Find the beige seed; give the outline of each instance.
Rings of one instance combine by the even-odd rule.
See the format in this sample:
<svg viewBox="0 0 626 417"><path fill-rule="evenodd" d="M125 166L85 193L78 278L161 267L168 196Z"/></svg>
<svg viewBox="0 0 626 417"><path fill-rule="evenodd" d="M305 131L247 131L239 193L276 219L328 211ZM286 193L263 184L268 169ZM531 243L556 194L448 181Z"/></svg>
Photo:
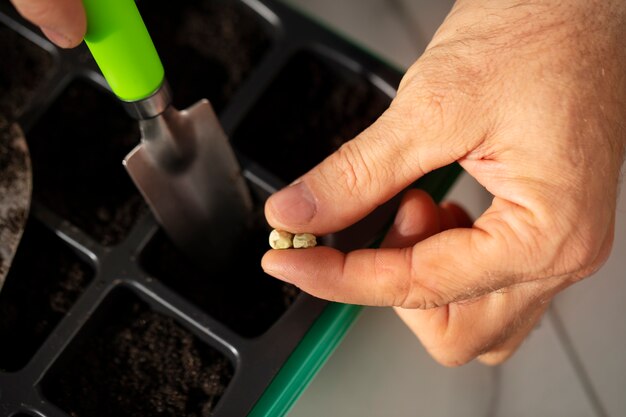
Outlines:
<svg viewBox="0 0 626 417"><path fill-rule="evenodd" d="M311 248L317 245L316 237L312 234L308 233L303 233L297 234L293 237L293 248Z"/></svg>
<svg viewBox="0 0 626 417"><path fill-rule="evenodd" d="M287 249L293 246L292 240L293 238L293 234L285 231L275 229L271 231L269 238L269 242L270 246L274 249Z"/></svg>

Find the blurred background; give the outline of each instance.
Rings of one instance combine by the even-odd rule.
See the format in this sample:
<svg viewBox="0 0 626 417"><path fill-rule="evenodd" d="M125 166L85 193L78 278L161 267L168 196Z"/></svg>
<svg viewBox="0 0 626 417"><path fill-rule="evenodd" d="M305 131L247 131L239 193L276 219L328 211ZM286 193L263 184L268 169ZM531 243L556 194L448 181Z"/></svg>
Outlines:
<svg viewBox="0 0 626 417"><path fill-rule="evenodd" d="M617 216L615 245L611 256L603 269L594 276L570 288L558 296L547 314L514 356L501 367L488 367L475 363L451 370L435 363L390 309L367 308L334 354L290 413L289 417L335 416L351 417L466 416L513 417L520 416L615 417L626 416L626 302L626 188L623 184ZM404 71L418 58L453 4L449 0L283 0ZM447 198L461 203L476 217L490 205L491 196L469 176L463 174Z"/></svg>

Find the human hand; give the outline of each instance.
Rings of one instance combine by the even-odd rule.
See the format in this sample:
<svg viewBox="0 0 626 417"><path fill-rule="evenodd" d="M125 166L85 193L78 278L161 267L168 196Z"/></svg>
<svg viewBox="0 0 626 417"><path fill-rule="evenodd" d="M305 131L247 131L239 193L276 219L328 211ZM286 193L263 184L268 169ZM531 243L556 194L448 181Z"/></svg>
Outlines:
<svg viewBox="0 0 626 417"><path fill-rule="evenodd" d="M596 271L609 255L613 239L617 188L626 140L623 119L626 109L626 4L619 0L575 2L547 1L537 3L508 0L462 0L457 3L423 55L407 72L389 109L379 120L289 187L273 195L266 204L266 218L273 228L321 235L338 231L356 222L426 173L456 160L494 196L491 207L469 227L468 218L457 208L439 208L410 193L381 249L359 250L345 254L326 246L307 250L268 251L261 263L266 272L324 299L367 305L393 306L435 359L446 365L459 365L476 358L495 365L508 357L533 327L556 293Z"/></svg>
<svg viewBox="0 0 626 417"><path fill-rule="evenodd" d="M34 24L40 27L43 33L53 42L59 46L65 48L69 48L77 46L82 40L86 31L86 19L83 4L81 0L11 0L19 13Z"/></svg>

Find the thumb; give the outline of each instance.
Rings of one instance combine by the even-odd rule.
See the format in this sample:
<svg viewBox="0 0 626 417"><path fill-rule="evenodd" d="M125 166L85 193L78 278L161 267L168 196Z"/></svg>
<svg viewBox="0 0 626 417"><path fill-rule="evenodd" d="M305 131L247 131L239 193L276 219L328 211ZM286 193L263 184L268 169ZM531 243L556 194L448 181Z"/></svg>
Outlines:
<svg viewBox="0 0 626 417"><path fill-rule="evenodd" d="M445 110L440 100L435 100L433 94L422 93L414 94L415 88L403 88L387 111L372 125L291 185L270 197L265 205L265 213L270 226L290 231L326 234L340 230L356 222L398 193L417 179L430 171L453 162L465 155L476 146L472 129L465 125L463 134L454 130L460 116L453 106Z"/></svg>
<svg viewBox="0 0 626 417"><path fill-rule="evenodd" d="M82 40L86 31L86 20L84 8L81 0L12 0L15 7L24 17L36 25L40 26L45 35L53 42L61 47L66 48L77 46Z"/></svg>

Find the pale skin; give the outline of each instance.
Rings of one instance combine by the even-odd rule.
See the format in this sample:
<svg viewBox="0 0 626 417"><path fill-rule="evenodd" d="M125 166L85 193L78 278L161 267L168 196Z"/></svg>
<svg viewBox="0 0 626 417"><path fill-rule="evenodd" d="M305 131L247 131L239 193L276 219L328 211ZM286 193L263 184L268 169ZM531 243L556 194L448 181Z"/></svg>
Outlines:
<svg viewBox="0 0 626 417"><path fill-rule="evenodd" d="M406 192L394 225L380 248L343 253L328 247L297 250L269 251L262 260L264 271L324 299L367 305L392 306L438 362L452 367L476 358L488 364L498 364L511 355L535 325L557 293L595 272L609 256L613 239L617 192L626 139L626 4L621 0L545 0L540 2L504 0L458 0L422 56L406 73L390 108L373 125L291 185L268 199L265 210L270 226L296 233L330 234L351 225L429 171L456 161L494 196L492 204L474 223L457 204L437 205L421 191ZM76 45L84 33L84 12L79 1L59 0L60 9L53 12L48 0L12 0L25 16L56 34L51 39L66 48Z"/></svg>
<svg viewBox="0 0 626 417"><path fill-rule="evenodd" d="M41 28L43 33L52 41L59 46L63 48L69 48L74 47L81 43L86 30L86 20L85 11L81 0L11 0L18 11L26 18Z"/></svg>

